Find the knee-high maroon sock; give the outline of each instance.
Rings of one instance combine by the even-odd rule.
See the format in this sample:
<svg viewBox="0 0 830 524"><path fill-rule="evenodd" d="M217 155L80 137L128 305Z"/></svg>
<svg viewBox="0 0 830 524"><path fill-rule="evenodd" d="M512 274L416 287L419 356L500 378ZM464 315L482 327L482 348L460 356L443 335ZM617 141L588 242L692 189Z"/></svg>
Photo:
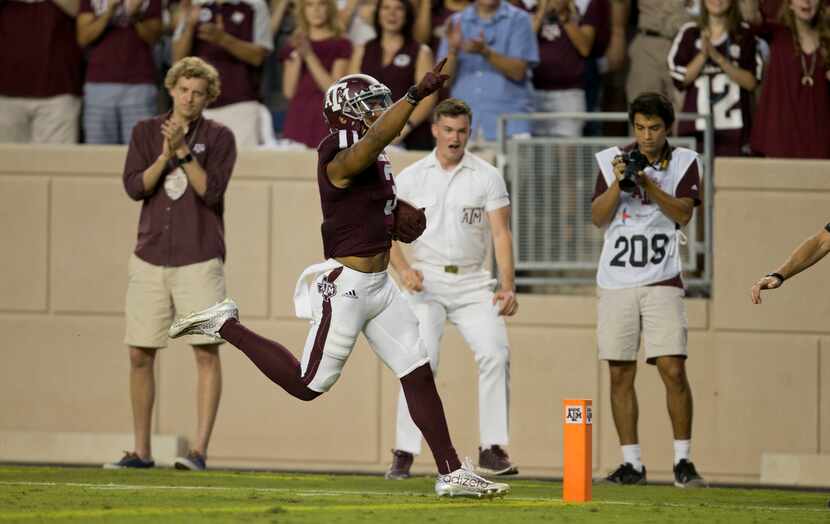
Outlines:
<svg viewBox="0 0 830 524"><path fill-rule="evenodd" d="M321 394L308 388L302 381L300 364L290 351L278 343L267 339L253 332L234 319L230 319L220 328L219 333L223 339L240 349L270 380L283 388L286 392L299 399L307 401L312 400Z"/></svg>
<svg viewBox="0 0 830 524"><path fill-rule="evenodd" d="M425 364L400 379L412 419L421 432L428 444L434 456L439 473L447 474L459 468L461 464L450 438L447 424L441 400L438 394L429 364Z"/></svg>

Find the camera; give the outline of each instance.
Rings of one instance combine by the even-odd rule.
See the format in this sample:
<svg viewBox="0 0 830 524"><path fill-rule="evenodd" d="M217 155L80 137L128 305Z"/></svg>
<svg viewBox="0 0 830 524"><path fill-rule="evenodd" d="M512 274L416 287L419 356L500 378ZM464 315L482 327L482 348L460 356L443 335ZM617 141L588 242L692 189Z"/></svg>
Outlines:
<svg viewBox="0 0 830 524"><path fill-rule="evenodd" d="M619 183L620 189L625 192L632 193L637 185L637 173L643 170L651 164L643 153L635 149L622 156L625 167L623 177Z"/></svg>

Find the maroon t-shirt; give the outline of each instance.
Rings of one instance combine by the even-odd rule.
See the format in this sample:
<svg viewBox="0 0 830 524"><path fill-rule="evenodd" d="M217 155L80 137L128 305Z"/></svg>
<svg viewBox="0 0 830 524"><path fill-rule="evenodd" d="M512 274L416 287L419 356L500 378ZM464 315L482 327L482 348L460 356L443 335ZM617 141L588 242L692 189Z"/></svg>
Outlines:
<svg viewBox="0 0 830 524"><path fill-rule="evenodd" d="M416 83L416 65L421 46L419 42L412 40L407 42L397 51L389 64L383 66L383 51L380 40L376 38L366 43L360 69L362 73L372 76L388 87L391 91L393 100L397 100L404 96L409 88ZM433 138L430 131L430 123L428 118L409 133L403 142L410 149L432 149L433 143Z"/></svg>
<svg viewBox="0 0 830 524"><path fill-rule="evenodd" d="M585 58L581 56L569 38L562 24L554 17L549 17L542 22L537 36L539 49L539 63L533 71L533 84L535 89L547 91L552 90L577 89L582 88L584 84ZM590 4L579 21L580 26L587 25L596 28L604 23L600 18L601 10L592 9Z"/></svg>
<svg viewBox="0 0 830 524"><path fill-rule="evenodd" d="M792 34L787 27L768 19L758 30L760 35L770 42L770 58L766 71L751 137L751 143L753 150L767 157L790 158L830 158L830 87L826 74L829 67L818 50L810 55L804 55L800 49L796 50ZM803 75L802 60L808 67L814 63L814 70L812 75L813 85L803 85L801 81Z"/></svg>
<svg viewBox="0 0 830 524"><path fill-rule="evenodd" d="M30 1L5 0L0 2L0 76L0 92L3 96L42 98L68 94L79 96L82 92L82 54L77 44L75 19L67 14L50 0Z"/></svg>
<svg viewBox="0 0 830 524"><path fill-rule="evenodd" d="M380 154L376 161L352 179L349 188L338 188L332 184L326 172L326 166L340 150L346 149L360 140L356 132L341 130L328 135L318 146L318 171L317 176L323 215L323 222L321 229L324 248L324 256L328 258L348 256L371 256L390 249L393 225L393 210L396 204L394 182L390 163L385 153Z"/></svg>
<svg viewBox="0 0 830 524"><path fill-rule="evenodd" d="M303 62L294 97L290 100L286 114L283 131L283 137L305 144L309 148L317 147L330 131L323 115L324 93L320 88L307 67ZM320 62L327 71L331 71L334 63L338 59L349 59L352 52L352 43L346 38L337 37L311 42L312 50ZM292 45L286 45L279 51L279 57L281 61L287 60L295 50Z"/></svg>
<svg viewBox="0 0 830 524"><path fill-rule="evenodd" d="M198 38L198 24L194 30L191 55L204 59L216 68L221 78L221 94L209 107L216 108L235 103L258 100L259 96L262 67L254 66L237 58L222 47ZM214 2L201 4L200 23L217 23L217 18L221 15L225 32L245 42L255 43L256 16L262 16L249 1L240 0L220 3Z"/></svg>
<svg viewBox="0 0 830 524"><path fill-rule="evenodd" d="M698 162L694 161L688 167L680 180L673 196L676 198L691 198L695 206L699 206L702 202L700 173L698 167ZM608 186L604 176L601 170L599 170L596 179L594 191L592 197L592 202L607 190ZM669 286L681 288L685 288L680 274L670 279L652 284L650 286ZM650 204L657 205L649 201L646 193L638 185L632 193L642 201L644 205ZM663 160L671 161L671 153L674 149L667 141L662 157ZM621 148L623 152L628 153L636 147L636 143Z"/></svg>
<svg viewBox="0 0 830 524"><path fill-rule="evenodd" d="M134 25L126 14L123 2L117 8L107 27L98 38L87 47L87 64L86 81L100 83L145 84L155 84L157 75L152 53L152 47L138 35ZM91 13L97 18L107 11L112 0L81 0L79 13ZM139 9L141 21L161 18L161 0L145 0Z"/></svg>
<svg viewBox="0 0 830 524"><path fill-rule="evenodd" d="M688 65L701 51L700 27L695 24L684 25L675 39L669 54L669 63L672 77L677 88L685 91L683 111L690 113L712 113L715 130L715 155L720 156L739 156L750 152L749 146L752 123L753 95L741 87L712 60L708 60L695 82L685 88L682 81ZM716 50L738 67L754 74L760 83L762 75L763 63L756 37L744 26L731 35L727 35L715 46ZM705 120L701 119L697 121L680 121L678 135L683 136L702 136L705 126Z"/></svg>
<svg viewBox="0 0 830 524"><path fill-rule="evenodd" d="M155 187L149 193L144 189L143 172L154 163L163 150L161 124L170 117L169 113L140 121L134 128L127 154L123 176L124 189L132 199L142 201L135 255L153 265L175 267L197 263L216 258L225 259L224 222L224 196L236 159L235 137L228 128L217 122L202 118L190 123L185 139L195 159L207 173L207 189L204 196L199 196L188 183L183 190L167 179L178 170L171 162L165 167Z"/></svg>

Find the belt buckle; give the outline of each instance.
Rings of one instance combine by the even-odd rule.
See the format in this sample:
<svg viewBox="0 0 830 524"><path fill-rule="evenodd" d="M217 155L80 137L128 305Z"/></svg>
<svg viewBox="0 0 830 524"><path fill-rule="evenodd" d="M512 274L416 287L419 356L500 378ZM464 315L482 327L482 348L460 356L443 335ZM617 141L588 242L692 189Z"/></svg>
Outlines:
<svg viewBox="0 0 830 524"><path fill-rule="evenodd" d="M444 272L448 273L457 274L458 274L460 268L456 265L447 265L445 266L444 267Z"/></svg>

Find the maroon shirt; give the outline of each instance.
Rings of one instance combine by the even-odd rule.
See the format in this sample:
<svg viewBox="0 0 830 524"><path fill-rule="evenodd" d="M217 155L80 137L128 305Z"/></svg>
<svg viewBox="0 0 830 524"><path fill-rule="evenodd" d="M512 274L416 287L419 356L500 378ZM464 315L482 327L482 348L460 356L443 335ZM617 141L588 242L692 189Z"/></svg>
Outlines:
<svg viewBox="0 0 830 524"><path fill-rule="evenodd" d="M123 2L117 8L108 26L97 39L87 47L87 64L86 81L100 83L143 84L155 84L157 75L152 53L152 46L139 37L134 25L126 15ZM111 0L81 0L79 13L91 13L97 18L107 11ZM141 20L161 19L161 0L145 0L139 9Z"/></svg>
<svg viewBox="0 0 830 524"><path fill-rule="evenodd" d="M185 140L195 159L207 173L207 191L201 198L189 184L178 199L171 198L165 188L165 180L175 169L170 162L155 186L149 193L144 190L143 173L162 153L161 124L170 117L170 113L141 121L134 127L127 155L122 181L130 198L142 201L135 254L144 261L159 266L177 267L225 257L224 226L223 220L224 196L236 159L236 148L233 134L228 128L214 121L200 118L190 124Z"/></svg>
<svg viewBox="0 0 830 524"><path fill-rule="evenodd" d="M2 0L0 4L0 72L0 94L4 96L42 98L68 94L82 95L82 55L76 41L76 21L50 0L32 1Z"/></svg>
<svg viewBox="0 0 830 524"><path fill-rule="evenodd" d="M390 162L383 152L376 161L352 179L349 188L338 188L332 184L326 172L326 167L339 151L348 148L359 140L356 132L341 130L328 135L318 147L318 171L317 176L323 215L322 233L324 256L328 258L350 256L371 256L391 248L393 221L393 210L396 204L394 183Z"/></svg>
<svg viewBox="0 0 830 524"><path fill-rule="evenodd" d="M307 67L303 62L294 97L290 100L284 123L283 137L305 144L308 148L315 148L330 132L329 127L325 120L322 109L324 104L324 93L320 88ZM349 59L352 52L351 42L347 38L335 37L323 40L311 42L312 50L327 71L331 71L334 63L338 59ZM287 60L294 51L293 45L286 45L280 50L279 57L281 61Z"/></svg>
<svg viewBox="0 0 830 524"><path fill-rule="evenodd" d="M829 66L818 51L806 56L800 50L796 50L792 34L788 28L767 18L762 27L758 28L760 35L770 42L770 55L755 119L757 123L752 130L751 143L753 150L767 157L790 158L830 158L830 87L826 75ZM802 58L808 66L815 61L812 86L802 85Z"/></svg>
<svg viewBox="0 0 830 524"><path fill-rule="evenodd" d="M679 182L674 195L675 198L691 198L695 206L699 206L702 202L700 174L698 168L698 162L694 161L689 166ZM592 202L607 190L608 186L601 169L598 173L592 198ZM684 289L685 287L680 274L670 279L652 284L649 286L667 286L678 287ZM649 203L647 194L638 186L634 191L634 195L637 196L642 200L644 205ZM664 148L662 159L671 162L671 153L674 148L667 142ZM628 153L636 147L636 143L621 148L623 152Z"/></svg>
<svg viewBox="0 0 830 524"><path fill-rule="evenodd" d="M749 146L752 123L753 95L741 87L710 58L693 84L684 87L683 82L687 66L701 51L700 27L696 24L685 24L675 39L669 54L670 71L675 85L680 91L686 89L682 111L692 113L712 113L715 130L715 155L720 156L738 156L749 153ZM741 27L733 34L727 35L715 46L716 50L738 67L752 72L760 83L763 70L763 62L756 37L745 27ZM706 125L704 119L697 121L680 121L678 134L682 136L691 135L701 137Z"/></svg>
<svg viewBox="0 0 830 524"><path fill-rule="evenodd" d="M362 73L372 76L388 87L391 91L393 100L397 100L404 96L409 88L416 83L416 65L421 46L419 42L412 40L407 42L397 51L389 64L383 66L383 51L379 37L366 43L360 69ZM408 149L432 149L433 145L429 119L427 119L409 133L403 142Z"/></svg>
<svg viewBox="0 0 830 524"><path fill-rule="evenodd" d="M584 85L584 75L586 58L581 56L569 38L562 24L555 17L545 19L542 23L538 32L539 58L539 64L533 71L533 84L535 89L546 90L582 89ZM592 9L590 4L579 21L580 26L587 25L596 28L605 23L599 18L602 13L600 9Z"/></svg>
<svg viewBox="0 0 830 524"><path fill-rule="evenodd" d="M198 38L199 25L195 28L192 42L191 55L204 59L216 68L220 76L222 83L220 96L210 105L211 109L235 103L258 100L259 96L262 67L251 65L237 58L222 47ZM217 23L218 16L221 15L225 32L241 40L269 48L270 42L261 42L256 40L256 30L259 24L268 23L267 19L268 13L267 8L260 10L253 5L255 0L241 0L218 3L214 2L201 4L200 23ZM256 18L266 16L266 20Z"/></svg>

